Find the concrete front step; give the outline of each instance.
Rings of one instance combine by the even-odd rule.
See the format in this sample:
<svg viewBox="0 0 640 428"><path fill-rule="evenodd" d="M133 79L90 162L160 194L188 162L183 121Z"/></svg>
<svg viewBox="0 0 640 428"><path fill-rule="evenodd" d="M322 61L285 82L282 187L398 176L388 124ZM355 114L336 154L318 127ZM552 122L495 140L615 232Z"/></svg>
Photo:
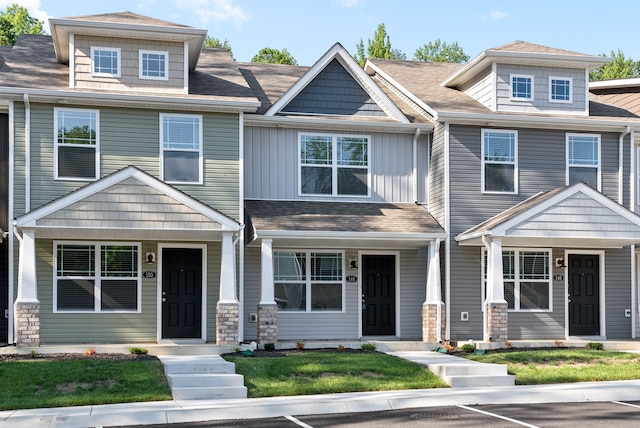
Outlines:
<svg viewBox="0 0 640 428"><path fill-rule="evenodd" d="M198 374L221 373L235 373L235 364L225 361L220 355L194 355L192 356L161 356L159 358L165 367L166 374Z"/></svg>
<svg viewBox="0 0 640 428"><path fill-rule="evenodd" d="M512 375L461 375L459 376L445 376L441 377L444 381L452 387L479 387L502 386L515 386L515 377Z"/></svg>
<svg viewBox="0 0 640 428"><path fill-rule="evenodd" d="M247 388L243 386L239 387L230 386L228 387L188 387L172 388L172 393L174 400L197 400L220 399L247 398Z"/></svg>
<svg viewBox="0 0 640 428"><path fill-rule="evenodd" d="M498 364L486 364L472 363L468 364L460 363L454 364L429 364L428 367L433 373L441 377L448 376L464 376L475 375L498 376L503 376L508 374L507 367L506 365Z"/></svg>
<svg viewBox="0 0 640 428"><path fill-rule="evenodd" d="M170 388L189 387L219 387L240 386L244 386L244 376L233 373L224 373L220 374L168 374L167 378Z"/></svg>

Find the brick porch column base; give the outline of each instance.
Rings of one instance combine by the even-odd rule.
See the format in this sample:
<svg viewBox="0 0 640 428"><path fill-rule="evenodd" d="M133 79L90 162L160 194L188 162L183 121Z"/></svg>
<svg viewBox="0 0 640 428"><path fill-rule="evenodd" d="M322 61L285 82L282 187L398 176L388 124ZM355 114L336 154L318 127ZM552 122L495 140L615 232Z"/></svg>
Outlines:
<svg viewBox="0 0 640 428"><path fill-rule="evenodd" d="M501 343L508 340L508 303L489 303L487 306L487 323L488 333L491 342Z"/></svg>
<svg viewBox="0 0 640 428"><path fill-rule="evenodd" d="M221 346L230 345L237 345L239 342L239 307L238 303L217 303L216 324L216 344Z"/></svg>
<svg viewBox="0 0 640 428"><path fill-rule="evenodd" d="M424 303L422 307L422 342L437 343L438 341L438 307L440 306L441 319L440 332L440 340L445 340L446 318L446 309L443 303L439 305L435 303Z"/></svg>
<svg viewBox="0 0 640 428"><path fill-rule="evenodd" d="M16 331L17 329L16 343L18 346L31 347L36 347L40 346L40 303L16 303L15 309Z"/></svg>
<svg viewBox="0 0 640 428"><path fill-rule="evenodd" d="M278 316L277 309L277 304L259 304L257 307L257 332L258 344L264 345L266 343L277 343L278 335L278 327L277 320Z"/></svg>

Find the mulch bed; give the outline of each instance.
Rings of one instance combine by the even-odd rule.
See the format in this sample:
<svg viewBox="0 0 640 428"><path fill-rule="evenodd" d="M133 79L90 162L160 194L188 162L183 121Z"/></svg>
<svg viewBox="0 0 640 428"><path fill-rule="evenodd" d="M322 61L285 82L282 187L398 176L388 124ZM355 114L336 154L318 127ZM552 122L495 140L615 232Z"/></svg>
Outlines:
<svg viewBox="0 0 640 428"><path fill-rule="evenodd" d="M358 349L345 348L344 350L338 350L335 348L319 348L315 349L311 348L312 349L304 349L300 350L294 349L285 349L269 351L262 349L257 349L253 351L253 355L246 355L242 352L235 352L224 354L222 356L247 357L284 357L289 355L309 352L330 353L370 353L375 351L369 351Z"/></svg>
<svg viewBox="0 0 640 428"><path fill-rule="evenodd" d="M151 360L158 358L155 356L144 354L130 354L108 353L96 353L92 355L86 355L79 353L67 353L39 354L37 353L33 355L29 354L0 354L0 363L4 362L30 360L49 361L93 360L129 361L136 360Z"/></svg>

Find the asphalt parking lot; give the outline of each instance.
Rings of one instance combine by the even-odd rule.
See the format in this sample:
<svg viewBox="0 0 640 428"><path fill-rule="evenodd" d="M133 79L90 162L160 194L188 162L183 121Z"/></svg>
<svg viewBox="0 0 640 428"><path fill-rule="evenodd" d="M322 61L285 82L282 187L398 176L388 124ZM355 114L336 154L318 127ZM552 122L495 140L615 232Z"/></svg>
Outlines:
<svg viewBox="0 0 640 428"><path fill-rule="evenodd" d="M436 426L440 428L453 427L515 427L519 426L530 427L568 427L593 428L606 426L611 427L640 427L640 402L582 402L580 403L559 403L510 405L454 406L420 408L375 412L296 416L261 419L227 420L161 425L154 425L150 427L167 427L220 428L225 427L294 428L298 427L311 428L342 427L352 428L361 427L391 427L400 426L408 428Z"/></svg>

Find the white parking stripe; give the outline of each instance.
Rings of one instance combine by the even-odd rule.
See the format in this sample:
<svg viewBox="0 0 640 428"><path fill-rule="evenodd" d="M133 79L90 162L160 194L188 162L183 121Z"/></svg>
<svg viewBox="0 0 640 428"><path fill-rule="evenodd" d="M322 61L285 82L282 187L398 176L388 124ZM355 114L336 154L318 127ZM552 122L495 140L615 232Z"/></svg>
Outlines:
<svg viewBox="0 0 640 428"><path fill-rule="evenodd" d="M294 417L290 416L285 416L285 418L298 425L304 428L313 428L313 427L299 420Z"/></svg>
<svg viewBox="0 0 640 428"><path fill-rule="evenodd" d="M640 409L640 406L628 403L616 401L611 402L619 405L623 405Z"/></svg>
<svg viewBox="0 0 640 428"><path fill-rule="evenodd" d="M497 418L512 422L526 427L533 428L540 428L537 426L533 425L520 421L510 418L496 414L473 408L462 405L457 405L457 407L476 412Z"/></svg>

